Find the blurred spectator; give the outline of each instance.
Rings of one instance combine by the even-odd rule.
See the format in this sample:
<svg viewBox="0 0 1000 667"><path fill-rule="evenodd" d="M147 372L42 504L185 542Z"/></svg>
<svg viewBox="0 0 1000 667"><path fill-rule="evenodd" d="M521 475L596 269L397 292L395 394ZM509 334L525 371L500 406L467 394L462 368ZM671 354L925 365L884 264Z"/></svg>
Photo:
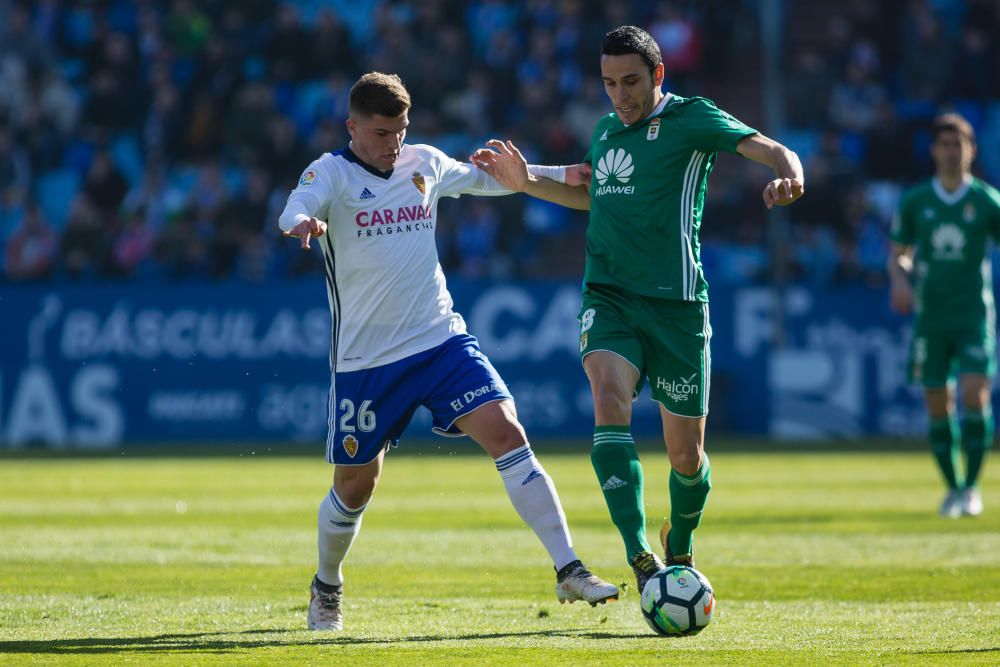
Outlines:
<svg viewBox="0 0 1000 667"><path fill-rule="evenodd" d="M670 78L680 88L686 87L688 75L696 73L701 63L702 47L702 38L696 23L683 15L674 2L661 1L656 4L655 15L648 29L660 46L665 70Z"/></svg>
<svg viewBox="0 0 1000 667"><path fill-rule="evenodd" d="M93 206L96 213L110 231L129 188L127 181L113 161L106 149L101 149L95 155L84 180L83 192Z"/></svg>
<svg viewBox="0 0 1000 667"><path fill-rule="evenodd" d="M60 265L66 276L71 279L88 279L111 275L112 269L109 259L109 243L111 238L102 224L100 213L85 194L75 198L70 205L66 228L61 239L60 250Z"/></svg>
<svg viewBox="0 0 1000 667"><path fill-rule="evenodd" d="M150 257L153 245L153 234L144 210L140 208L131 215L127 217L122 229L115 241L113 252L116 272L126 276L134 275L141 263Z"/></svg>
<svg viewBox="0 0 1000 667"><path fill-rule="evenodd" d="M37 206L31 204L26 210L20 224L7 241L5 252L5 272L9 279L19 281L49 278L54 266L58 244L57 234L47 223Z"/></svg>

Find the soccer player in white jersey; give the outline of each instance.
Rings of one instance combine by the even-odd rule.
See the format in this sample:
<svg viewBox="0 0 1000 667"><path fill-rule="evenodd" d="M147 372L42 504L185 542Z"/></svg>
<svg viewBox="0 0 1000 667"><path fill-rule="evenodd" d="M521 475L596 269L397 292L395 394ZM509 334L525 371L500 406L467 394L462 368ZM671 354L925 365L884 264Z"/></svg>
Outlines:
<svg viewBox="0 0 1000 667"><path fill-rule="evenodd" d="M554 562L559 602L584 600L593 605L617 598L619 590L590 573L575 554L564 514L551 479L534 456L506 386L456 312L438 260L434 236L438 200L443 196L511 194L492 178L470 164L457 162L431 146L404 144L411 98L398 76L368 72L350 89L348 129L351 139L348 148L321 156L307 167L278 221L285 235L298 238L305 249L314 238L322 248L332 320L331 375L327 461L335 465L332 486L320 505L318 523L319 565L311 586L308 625L313 630L342 630L343 561L360 528L363 513L375 489L388 447L397 443L417 407L424 404L432 412L436 434L472 437L494 460L511 501L521 518L533 529Z"/></svg>

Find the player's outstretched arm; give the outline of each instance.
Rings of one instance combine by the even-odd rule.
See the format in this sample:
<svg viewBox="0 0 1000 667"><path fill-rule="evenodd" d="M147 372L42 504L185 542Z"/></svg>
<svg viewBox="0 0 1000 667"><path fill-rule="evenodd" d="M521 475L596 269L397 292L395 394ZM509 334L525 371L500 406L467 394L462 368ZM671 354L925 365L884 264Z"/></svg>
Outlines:
<svg viewBox="0 0 1000 667"><path fill-rule="evenodd" d="M754 134L745 137L738 142L737 151L742 156L764 165L771 167L776 177L767 184L762 193L765 204L769 210L775 205L789 205L804 195L804 175L801 163L796 153L783 145L761 134Z"/></svg>
<svg viewBox="0 0 1000 667"><path fill-rule="evenodd" d="M327 223L314 217L314 205L316 201L316 197L293 193L290 197L283 212L279 217L279 225L285 237L292 237L300 239L302 250L309 250L311 238L320 238L327 230Z"/></svg>
<svg viewBox="0 0 1000 667"><path fill-rule="evenodd" d="M579 210L590 210L589 186L589 165L576 165L565 168L565 183L529 173L527 162L516 146L509 140L505 142L493 139L487 142L487 148L477 150L470 158L473 163L506 187L517 192L523 192L534 197Z"/></svg>
<svg viewBox="0 0 1000 667"><path fill-rule="evenodd" d="M914 248L900 243L892 243L889 257L887 261L887 270L890 280L890 305L893 310L907 316L912 312L914 299L911 282Z"/></svg>

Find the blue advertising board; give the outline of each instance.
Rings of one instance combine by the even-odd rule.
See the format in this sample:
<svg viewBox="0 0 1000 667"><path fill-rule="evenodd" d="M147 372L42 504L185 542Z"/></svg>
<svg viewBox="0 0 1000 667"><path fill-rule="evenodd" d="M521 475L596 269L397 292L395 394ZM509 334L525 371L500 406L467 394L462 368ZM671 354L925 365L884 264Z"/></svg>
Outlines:
<svg viewBox="0 0 1000 667"><path fill-rule="evenodd" d="M40 444L55 448L112 449L125 442L248 441L320 442L326 435L328 384L329 316L321 280L262 285L177 283L148 285L3 286L0 291L0 447L17 448ZM713 357L710 431L801 439L849 438L878 434L913 435L924 431L920 394L904 382L909 323L888 313L884 291L861 289L824 291L793 287L780 293L766 287L747 287L731 291L715 290L712 297ZM579 284L567 282L511 283L451 281L456 305L515 395L520 416L532 438L589 438L593 428L590 392L578 360ZM656 435L660 429L657 406L645 394L635 403L635 434ZM429 436L429 415L419 411L406 436Z"/></svg>

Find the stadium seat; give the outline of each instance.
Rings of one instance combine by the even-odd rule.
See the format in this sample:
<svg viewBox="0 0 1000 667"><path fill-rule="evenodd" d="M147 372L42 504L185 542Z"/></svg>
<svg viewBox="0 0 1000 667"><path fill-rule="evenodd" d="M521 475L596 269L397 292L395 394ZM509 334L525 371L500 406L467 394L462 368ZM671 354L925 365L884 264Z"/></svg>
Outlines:
<svg viewBox="0 0 1000 667"><path fill-rule="evenodd" d="M35 198L50 224L57 229L64 228L70 203L80 186L80 179L75 171L68 169L61 169L42 173L37 180L34 187Z"/></svg>

